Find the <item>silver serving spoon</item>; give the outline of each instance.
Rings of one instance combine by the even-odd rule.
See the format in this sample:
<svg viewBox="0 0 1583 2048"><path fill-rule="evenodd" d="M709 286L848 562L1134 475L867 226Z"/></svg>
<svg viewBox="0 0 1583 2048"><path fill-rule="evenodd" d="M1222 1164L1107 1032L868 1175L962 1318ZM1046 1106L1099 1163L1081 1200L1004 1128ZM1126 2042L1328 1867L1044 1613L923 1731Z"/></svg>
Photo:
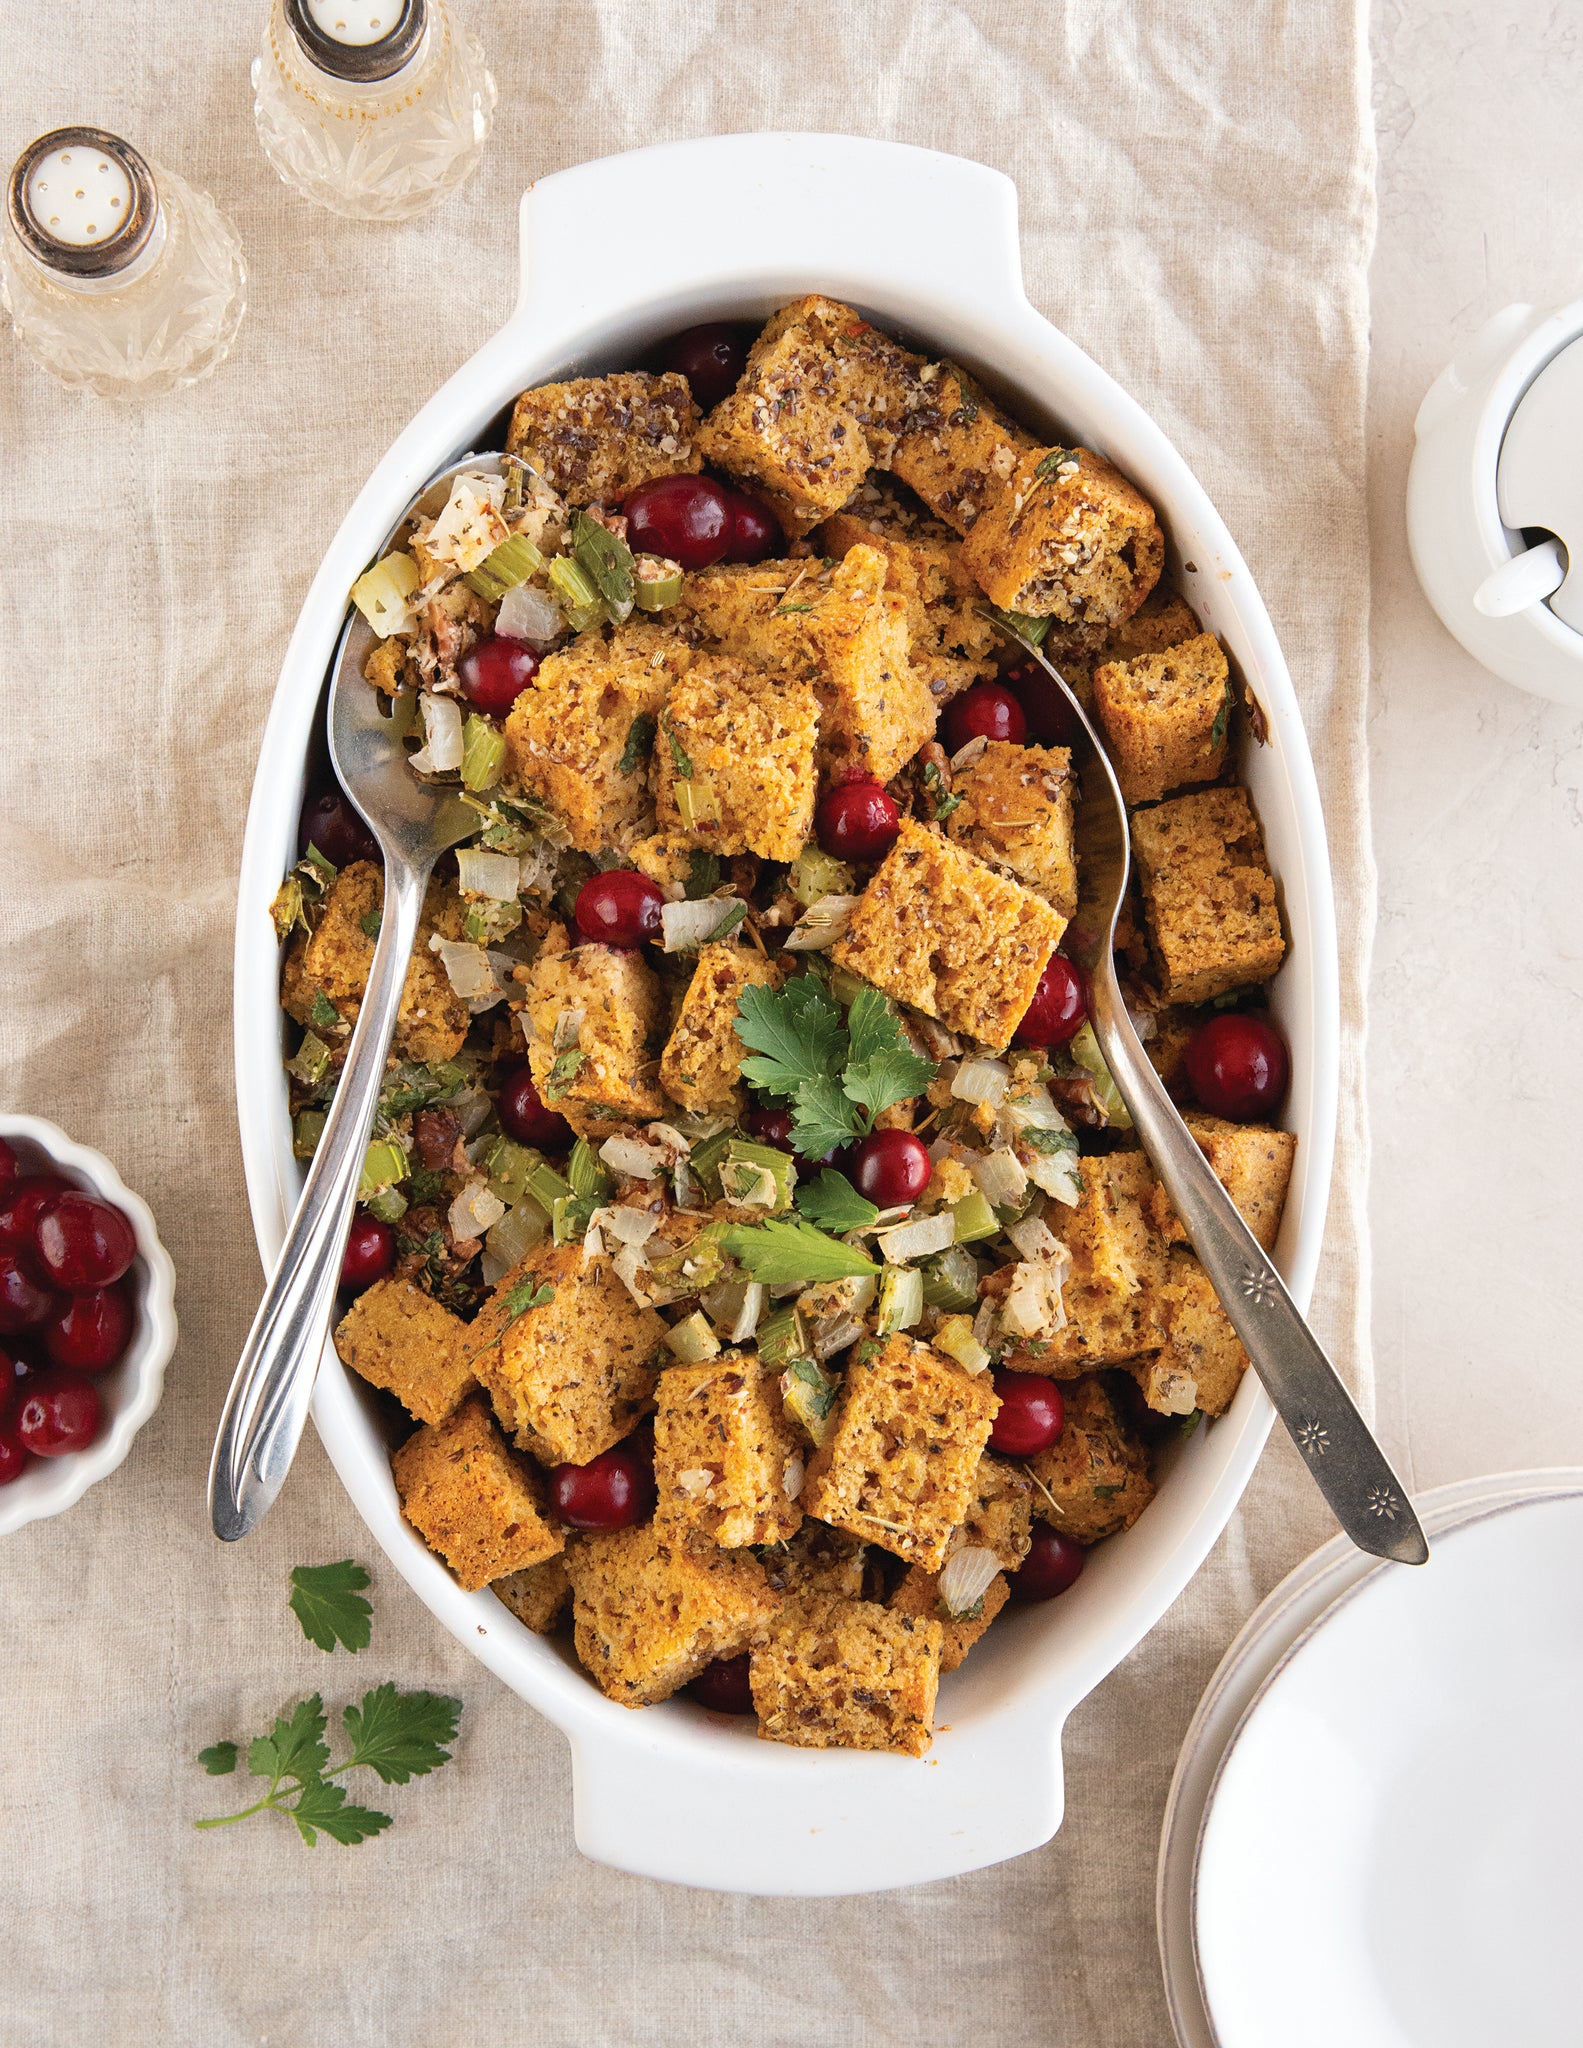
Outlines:
<svg viewBox="0 0 1583 2048"><path fill-rule="evenodd" d="M439 856L478 828L478 818L453 789L423 782L411 771L402 741L406 723L383 712L381 698L361 674L375 635L354 610L339 643L328 709L328 746L338 781L376 836L384 861L383 915L370 972L339 1084L276 1267L245 1344L219 1426L209 1474L209 1506L214 1533L230 1542L251 1533L279 1492L299 1443L334 1309L345 1243L429 877ZM467 456L430 482L392 529L391 539L414 511L438 511L458 473L500 473L499 455Z"/></svg>
<svg viewBox="0 0 1583 2048"><path fill-rule="evenodd" d="M1319 1488L1348 1537L1366 1553L1412 1565L1428 1561L1429 1548L1409 1499L1325 1353L1167 1094L1127 1015L1113 964L1114 935L1130 872L1126 806L1104 746L1074 693L1047 658L996 621L997 628L1022 657L1036 659L1069 702L1084 738L1072 751L1082 787L1075 818L1082 900L1068 937L1069 950L1088 974L1092 991L1091 1019L1098 1045L1148 1155L1242 1344Z"/></svg>

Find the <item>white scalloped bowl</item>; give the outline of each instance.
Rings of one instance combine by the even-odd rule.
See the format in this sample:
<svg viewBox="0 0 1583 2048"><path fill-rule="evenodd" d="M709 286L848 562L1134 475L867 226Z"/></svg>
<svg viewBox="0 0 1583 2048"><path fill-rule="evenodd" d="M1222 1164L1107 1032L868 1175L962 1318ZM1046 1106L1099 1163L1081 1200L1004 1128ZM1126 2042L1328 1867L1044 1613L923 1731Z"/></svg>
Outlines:
<svg viewBox="0 0 1583 2048"><path fill-rule="evenodd" d="M421 411L373 472L322 562L287 652L255 779L239 893L234 1014L240 1127L257 1239L266 1262L276 1258L301 1180L291 1147L270 901L290 860L311 765L323 763L323 686L352 585L423 481L469 449L498 446L502 411L527 384L632 366L659 337L705 318L759 318L806 290L830 292L920 345L962 361L1036 426L1108 453L1158 506L1183 594L1228 647L1266 711L1270 741L1244 762L1284 904L1293 950L1271 997L1294 1054L1287 1118L1301 1142L1277 1256L1298 1303L1307 1303L1318 1260L1333 1149L1339 1038L1334 920L1322 812L1293 688L1265 608L1229 532L1180 456L1140 407L1027 302L1021 283L1014 186L984 166L910 147L833 136L762 134L670 144L600 161L538 182L521 203L521 295L510 319ZM682 1699L635 1713L603 1698L560 1644L533 1636L488 1593L466 1594L401 1518L376 1404L326 1347L313 1410L322 1441L376 1540L435 1615L496 1674L561 1728L572 1746L576 1837L585 1854L629 1871L693 1885L768 1894L843 1895L956 1874L1032 1849L1053 1835L1062 1814L1061 1729L1070 1710L1131 1650L1187 1583L1229 1519L1266 1438L1273 1411L1251 1374L1225 1417L1174 1448L1158 1497L1132 1530L1096 1550L1082 1580L1060 1600L1006 1616L941 1688L936 1740L927 1759L777 1746ZM644 234L643 220L673 223L669 233Z"/></svg>
<svg viewBox="0 0 1583 2048"><path fill-rule="evenodd" d="M0 1488L0 1536L66 1510L125 1460L135 1436L160 1403L165 1370L177 1338L173 1265L157 1234L152 1214L145 1202L125 1186L114 1166L100 1153L71 1139L55 1125L36 1116L0 1112L0 1135L16 1148L21 1172L51 1170L121 1210L132 1224L138 1253L129 1272L135 1303L134 1325L127 1351L116 1366L94 1377L106 1411L100 1434L86 1449L55 1458L32 1458L19 1478Z"/></svg>

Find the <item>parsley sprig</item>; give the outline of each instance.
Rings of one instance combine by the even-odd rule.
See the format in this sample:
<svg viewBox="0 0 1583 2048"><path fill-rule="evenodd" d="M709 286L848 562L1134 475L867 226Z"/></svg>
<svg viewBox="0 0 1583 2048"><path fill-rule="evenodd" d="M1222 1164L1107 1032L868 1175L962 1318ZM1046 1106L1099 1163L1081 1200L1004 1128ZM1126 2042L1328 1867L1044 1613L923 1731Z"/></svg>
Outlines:
<svg viewBox="0 0 1583 2048"><path fill-rule="evenodd" d="M338 1643L354 1653L368 1646L371 1639L372 1606L360 1593L370 1583L367 1568L349 1559L322 1566L297 1566L291 1573L292 1591L288 1601L306 1637L325 1652L333 1652Z"/></svg>
<svg viewBox="0 0 1583 2048"><path fill-rule="evenodd" d="M743 1061L742 1075L752 1086L793 1102L793 1145L812 1159L869 1134L880 1111L921 1093L936 1074L935 1064L910 1051L895 1013L876 990L861 989L846 1013L815 976L794 977L780 991L758 985L742 990L735 1028L752 1056Z"/></svg>

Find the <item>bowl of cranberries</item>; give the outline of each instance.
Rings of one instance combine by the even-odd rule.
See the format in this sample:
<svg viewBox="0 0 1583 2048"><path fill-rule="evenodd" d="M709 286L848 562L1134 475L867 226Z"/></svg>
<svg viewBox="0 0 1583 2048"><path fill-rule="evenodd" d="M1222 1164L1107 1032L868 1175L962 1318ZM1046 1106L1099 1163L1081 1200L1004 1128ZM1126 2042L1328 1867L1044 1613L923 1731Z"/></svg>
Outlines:
<svg viewBox="0 0 1583 2048"><path fill-rule="evenodd" d="M0 1115L0 1535L63 1510L124 1461L133 1438L159 1404L165 1367L175 1345L174 1272L145 1202L127 1189L109 1161L36 1116Z"/></svg>

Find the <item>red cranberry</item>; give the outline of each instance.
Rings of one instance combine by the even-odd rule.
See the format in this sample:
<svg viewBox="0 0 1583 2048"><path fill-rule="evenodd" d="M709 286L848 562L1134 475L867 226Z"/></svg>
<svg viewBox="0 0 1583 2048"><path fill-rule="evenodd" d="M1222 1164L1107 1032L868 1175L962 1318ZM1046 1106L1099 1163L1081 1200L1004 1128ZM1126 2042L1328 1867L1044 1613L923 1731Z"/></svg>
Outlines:
<svg viewBox="0 0 1583 2048"><path fill-rule="evenodd" d="M1079 744L1083 736L1081 723L1069 700L1041 665L1031 658L1016 663L1003 674L1002 683L1014 694L1024 714L1029 738L1041 744L1071 748Z"/></svg>
<svg viewBox="0 0 1583 2048"><path fill-rule="evenodd" d="M1290 1065L1286 1043L1274 1026L1258 1016L1229 1013L1215 1016L1201 1026L1190 1041L1185 1054L1186 1071L1197 1102L1210 1114L1232 1120L1256 1119L1274 1114L1287 1090Z"/></svg>
<svg viewBox="0 0 1583 2048"><path fill-rule="evenodd" d="M981 681L974 684L947 703L943 719L943 743L948 753L953 755L975 738L1023 744L1027 736L1027 722L1021 705L1009 689L997 682Z"/></svg>
<svg viewBox="0 0 1583 2048"><path fill-rule="evenodd" d="M760 1106L750 1110L745 1120L745 1127L749 1135L761 1142L787 1153L795 1151L792 1139L793 1115L789 1109L779 1106Z"/></svg>
<svg viewBox="0 0 1583 2048"><path fill-rule="evenodd" d="M466 697L481 712L496 719L505 717L523 690L531 683L539 667L539 657L529 643L494 634L476 643L462 658L456 668Z"/></svg>
<svg viewBox="0 0 1583 2048"><path fill-rule="evenodd" d="M1066 1592L1082 1573L1086 1562L1086 1552L1080 1544L1042 1521L1035 1521L1029 1553L1017 1571L1009 1575L1010 1590L1014 1598L1028 1603L1049 1599Z"/></svg>
<svg viewBox="0 0 1583 2048"><path fill-rule="evenodd" d="M35 1231L39 1214L62 1193L75 1192L64 1178L51 1174L23 1175L10 1183L0 1200L0 1250L19 1254L31 1260L35 1255Z"/></svg>
<svg viewBox="0 0 1583 2048"><path fill-rule="evenodd" d="M818 802L815 824L819 844L826 853L841 860L864 863L882 860L899 836L899 811L895 802L878 782L853 780L826 790Z"/></svg>
<svg viewBox="0 0 1583 2048"><path fill-rule="evenodd" d="M521 1143L546 1151L560 1151L570 1146L574 1134L564 1118L544 1104L527 1065L523 1065L505 1078L500 1089L497 1105L501 1124L509 1136Z"/></svg>
<svg viewBox="0 0 1583 2048"><path fill-rule="evenodd" d="M125 1274L136 1254L136 1240L131 1224L120 1210L87 1194L74 1190L63 1193L39 1212L34 1234L37 1257L47 1280L58 1288L72 1289L107 1286Z"/></svg>
<svg viewBox="0 0 1583 2048"><path fill-rule="evenodd" d="M44 1325L43 1336L48 1355L54 1364L88 1372L102 1371L117 1363L125 1351L133 1325L133 1306L126 1286L118 1285L77 1290L60 1303Z"/></svg>
<svg viewBox="0 0 1583 2048"><path fill-rule="evenodd" d="M359 861L379 862L381 857L372 832L339 787L331 787L309 801L302 814L298 838L304 851L310 844L338 868Z"/></svg>
<svg viewBox="0 0 1583 2048"><path fill-rule="evenodd" d="M1064 1403L1058 1387L1050 1378L1039 1374L1000 1369L993 1373L993 1387L1001 1403L988 1440L992 1450L1019 1457L1033 1456L1055 1444L1064 1428Z"/></svg>
<svg viewBox="0 0 1583 2048"><path fill-rule="evenodd" d="M742 376L756 330L750 325L732 322L708 322L693 326L672 337L664 346L661 357L662 369L686 377L698 407L707 411L731 393Z"/></svg>
<svg viewBox="0 0 1583 2048"><path fill-rule="evenodd" d="M76 1372L57 1368L30 1378L15 1412L14 1430L24 1447L38 1456L53 1457L82 1449L92 1442L98 1431L102 1414L101 1397L91 1380Z"/></svg>
<svg viewBox="0 0 1583 2048"><path fill-rule="evenodd" d="M0 1138L0 1188L9 1185L17 1176L17 1162L14 1150L7 1140Z"/></svg>
<svg viewBox="0 0 1583 2048"><path fill-rule="evenodd" d="M15 1334L41 1325L50 1314L55 1302L55 1296L36 1280L29 1268L16 1253L0 1253L0 1333Z"/></svg>
<svg viewBox="0 0 1583 2048"><path fill-rule="evenodd" d="M1074 1037L1088 1015L1088 981L1081 967L1060 953L1054 954L1043 971L1033 998L1014 1035L1016 1044L1038 1047L1062 1047Z"/></svg>
<svg viewBox="0 0 1583 2048"><path fill-rule="evenodd" d="M717 1659L710 1663L688 1688L693 1698L709 1710L725 1714L746 1715L755 1711L749 1682L750 1656L745 1652L733 1657Z"/></svg>
<svg viewBox="0 0 1583 2048"><path fill-rule="evenodd" d="M725 489L732 518L731 541L723 560L728 563L753 565L776 556L782 547L781 528L775 515L763 500L735 486L726 485Z"/></svg>
<svg viewBox="0 0 1583 2048"><path fill-rule="evenodd" d="M635 552L650 552L677 562L684 570L699 571L722 561L733 541L735 522L731 504L722 485L700 475L680 474L655 479L640 486L626 499L623 508L628 521L628 542Z"/></svg>
<svg viewBox="0 0 1583 2048"><path fill-rule="evenodd" d="M558 1516L576 1530L605 1531L631 1526L646 1520L654 1506L655 1486L651 1459L628 1439L583 1465L563 1464L553 1468L550 1481L551 1498Z"/></svg>
<svg viewBox="0 0 1583 2048"><path fill-rule="evenodd" d="M397 1249L395 1233L391 1226L360 1209L354 1216L344 1251L340 1284L344 1290L360 1293L393 1270Z"/></svg>
<svg viewBox="0 0 1583 2048"><path fill-rule="evenodd" d="M932 1167L927 1148L917 1136L905 1130L883 1129L874 1131L852 1150L850 1179L862 1195L881 1209L912 1204L923 1194L932 1176Z"/></svg>
<svg viewBox="0 0 1583 2048"><path fill-rule="evenodd" d="M28 1462L28 1451L9 1423L0 1423L0 1486L9 1483L19 1477Z"/></svg>
<svg viewBox="0 0 1583 2048"><path fill-rule="evenodd" d="M614 869L591 876L580 888L575 907L576 924L586 938L619 948L632 948L661 936L664 896L652 879L633 869Z"/></svg>

